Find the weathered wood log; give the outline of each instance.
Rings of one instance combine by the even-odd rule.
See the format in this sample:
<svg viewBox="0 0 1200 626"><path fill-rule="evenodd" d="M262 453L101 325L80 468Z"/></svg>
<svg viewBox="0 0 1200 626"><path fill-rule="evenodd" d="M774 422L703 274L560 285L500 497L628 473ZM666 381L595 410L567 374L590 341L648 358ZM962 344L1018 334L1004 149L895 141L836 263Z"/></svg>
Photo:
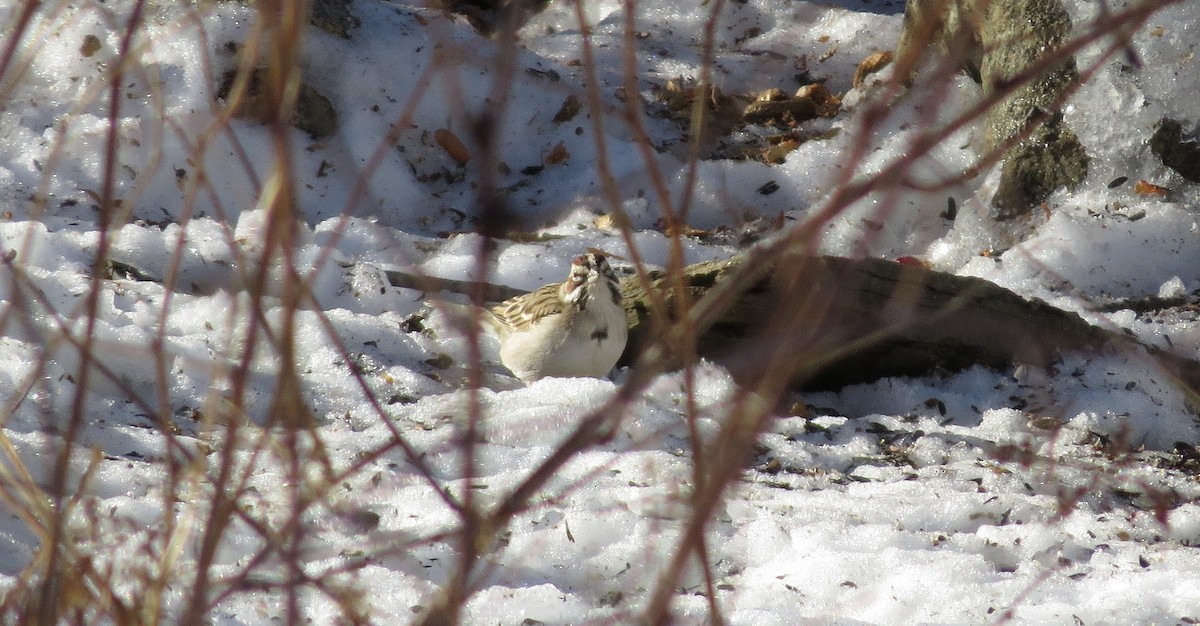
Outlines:
<svg viewBox="0 0 1200 626"><path fill-rule="evenodd" d="M740 380L754 380L763 374L760 355L784 342L795 357L793 381L797 387L827 389L894 376L913 376L960 370L975 365L1003 368L1015 363L1047 367L1065 353L1112 349L1141 350L1192 389L1200 387L1200 363L1141 344L1135 338L1093 326L1078 315L1036 300L1030 300L983 279L964 277L879 259L857 260L828 256L806 258L798 272L800 291L791 291L778 284L786 272L772 271L755 284L745 286L727 309L705 327L698 329L696 353L728 364ZM631 324L630 341L624 361L628 362L655 333L652 329L652 305L644 287L630 277L622 285ZM691 302L697 301L739 267L742 258L687 266L684 275ZM662 292L669 312L673 305L671 281L659 273L651 273L650 288ZM790 313L809 316L784 337L771 322Z"/></svg>
<svg viewBox="0 0 1200 626"><path fill-rule="evenodd" d="M396 270L385 270L384 272L391 286L428 292L446 292L462 294L470 294L477 284L470 281L457 280L425 275L416 275ZM499 302L527 292L504 285L486 283L481 286L483 299L487 302Z"/></svg>

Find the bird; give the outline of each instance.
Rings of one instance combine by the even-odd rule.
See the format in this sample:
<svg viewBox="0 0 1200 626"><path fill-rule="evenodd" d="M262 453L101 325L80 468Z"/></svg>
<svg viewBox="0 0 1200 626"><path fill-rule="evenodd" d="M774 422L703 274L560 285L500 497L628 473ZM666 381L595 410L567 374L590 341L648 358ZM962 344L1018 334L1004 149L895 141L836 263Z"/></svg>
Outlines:
<svg viewBox="0 0 1200 626"><path fill-rule="evenodd" d="M511 298L484 310L481 317L486 327L499 339L501 363L518 378L527 383L546 377L583 377L602 378L612 370L626 347L628 324L617 279L604 252L591 249L573 259L566 279L560 283L551 283L529 293Z"/></svg>

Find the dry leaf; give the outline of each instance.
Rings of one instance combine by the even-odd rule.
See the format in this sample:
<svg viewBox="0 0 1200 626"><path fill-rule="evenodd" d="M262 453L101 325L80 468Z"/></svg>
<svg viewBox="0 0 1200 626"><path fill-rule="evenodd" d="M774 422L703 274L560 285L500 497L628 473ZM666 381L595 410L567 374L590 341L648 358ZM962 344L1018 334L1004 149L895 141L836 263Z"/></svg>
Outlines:
<svg viewBox="0 0 1200 626"><path fill-rule="evenodd" d="M562 123L573 119L581 109L581 102L575 94L571 94L566 97L559 110L551 120L555 123Z"/></svg>
<svg viewBox="0 0 1200 626"><path fill-rule="evenodd" d="M565 148L564 144L561 140L555 147L551 149L550 153L543 158L543 163L547 165L557 165L568 159L570 155L568 150Z"/></svg>
<svg viewBox="0 0 1200 626"><path fill-rule="evenodd" d="M1160 198L1165 198L1169 195L1170 190L1164 187L1159 186L1144 180L1139 180L1134 187L1134 193L1141 196L1156 196Z"/></svg>
<svg viewBox="0 0 1200 626"><path fill-rule="evenodd" d="M608 230L619 230L623 228L630 229L632 226L627 214L621 211L599 215L594 221L594 225L598 228Z"/></svg>
<svg viewBox="0 0 1200 626"><path fill-rule="evenodd" d="M893 55L891 51L880 51L869 56L860 63L856 69L852 83L854 87L859 87L868 75L880 71L893 61Z"/></svg>
<svg viewBox="0 0 1200 626"><path fill-rule="evenodd" d="M825 104L829 103L836 104L840 104L840 100L834 96L823 83L810 83L797 89L794 97L798 99L808 99L818 104Z"/></svg>
<svg viewBox="0 0 1200 626"><path fill-rule="evenodd" d="M102 45L99 39L95 35L89 34L84 36L80 49L81 56L90 57L101 49Z"/></svg>
<svg viewBox="0 0 1200 626"><path fill-rule="evenodd" d="M754 95L754 100L758 102L763 102L782 101L787 99L786 95L780 88L770 88Z"/></svg>
<svg viewBox="0 0 1200 626"><path fill-rule="evenodd" d="M766 163L771 164L781 164L785 161L787 154L799 147L802 143L794 137L790 137L780 141L772 141L768 137L769 146L761 154L761 160Z"/></svg>
<svg viewBox="0 0 1200 626"><path fill-rule="evenodd" d="M463 166L468 162L470 157L468 149L465 145L454 133L447 129L439 129L434 132L434 138L436 142L459 166Z"/></svg>

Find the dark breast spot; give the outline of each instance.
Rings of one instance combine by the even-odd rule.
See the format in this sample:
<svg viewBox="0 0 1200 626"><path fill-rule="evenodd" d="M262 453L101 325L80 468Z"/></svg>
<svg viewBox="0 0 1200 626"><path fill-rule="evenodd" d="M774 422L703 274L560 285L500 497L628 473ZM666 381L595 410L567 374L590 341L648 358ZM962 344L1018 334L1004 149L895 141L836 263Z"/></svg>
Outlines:
<svg viewBox="0 0 1200 626"><path fill-rule="evenodd" d="M605 340L608 336L607 328L601 328L593 331L590 338L599 342Z"/></svg>

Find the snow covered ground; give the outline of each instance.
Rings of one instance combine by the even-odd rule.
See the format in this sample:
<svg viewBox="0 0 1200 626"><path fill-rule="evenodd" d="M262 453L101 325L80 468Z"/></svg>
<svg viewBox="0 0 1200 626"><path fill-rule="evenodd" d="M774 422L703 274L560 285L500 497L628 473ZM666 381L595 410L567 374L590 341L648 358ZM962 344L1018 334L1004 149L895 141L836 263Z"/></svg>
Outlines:
<svg viewBox="0 0 1200 626"><path fill-rule="evenodd" d="M412 623L454 571L458 517L437 491L497 503L557 448L581 417L605 404L625 380L546 379L524 387L487 359L487 385L474 397L463 387L470 346L432 319L415 326L426 294L390 286L382 271L397 268L451 278L471 277L482 240L473 233L478 158L461 166L438 139L440 129L469 139L471 116L502 95L496 174L528 238L497 240L488 280L528 290L562 277L572 257L588 246L630 256L618 232L604 227L598 145L632 219L637 252L652 266L666 263L670 240L655 226L664 189L678 203L687 185L687 142L677 120L646 116L649 157L620 115L625 12L615 0L586 2L606 115L601 137L586 111L556 122L568 96L585 97L581 34L571 3L557 2L525 26L511 85L494 92L495 43L434 11L402 3L356 0L349 6L362 23L346 39L313 29L301 54L304 78L338 110L338 131L320 141L294 130L291 154L302 230L294 261L316 301L295 312L295 368L316 427L296 444L283 429L264 428L282 368L277 352L249 334L253 311L241 272L264 235L263 192L272 182L273 140L266 126L243 118L224 123L211 101L220 75L238 63L234 50L255 36L255 11L239 3L149 3L121 89L114 196L129 219L103 240L113 258L174 283L102 281L91 331L98 370L83 378L77 345L85 335L104 181L109 75L134 1L47 3L34 16L0 82L0 250L10 260L0 281L0 399L4 454L0 511L0 609L11 617L37 580L47 504L21 501L22 470L49 493L64 432L75 432L66 541L127 602L173 623L186 611L220 472L232 470L240 512L213 538L211 624L278 624L287 613L282 545L296 492L321 496L302 516L304 574L301 611L316 624L346 623L350 605L370 624ZM1200 615L1200 490L1193 456L1200 434L1193 403L1142 355L1069 355L1051 371L974 369L944 378L895 379L797 398L805 416L779 414L761 438L758 454L709 524L708 549L721 614L730 624L1196 623ZM821 251L851 256L919 256L941 270L981 277L1188 357L1200 357L1200 324L1193 306L1162 313L1094 312L1092 302L1200 293L1200 192L1152 156L1146 140L1163 117L1196 128L1200 67L1194 59L1200 6L1180 2L1158 12L1130 41L1142 67L1121 55L1105 61L1064 112L1093 159L1086 183L1049 201L1049 217L1018 244L984 257L993 243L978 196L995 183L991 171L950 191L960 215L944 219L947 192L866 198L827 224ZM690 393L683 373L662 374L626 408L612 438L569 461L514 520L475 570L463 620L472 624L633 623L650 597L686 521L693 480L688 414L707 441L728 417L736 386L720 366L702 364ZM750 0L721 4L713 82L728 94L796 88L801 74L846 94L857 63L897 41L903 2ZM714 159L700 161L688 221L695 229L738 228L759 218L800 225L827 196L858 136L857 108L807 125L813 132L842 131L801 145L780 164ZM694 3L642 0L634 17L642 96L699 71L706 13ZM959 75L943 99L905 99L873 136L860 176L903 156L921 121L949 119L979 96L977 85ZM913 166L932 178L964 168L976 153L982 129L961 130ZM701 569L692 567L681 580L671 608L681 623L712 623ZM725 258L737 251L733 238L688 237L682 242L688 262ZM482 412L473 478L463 472L461 429L473 401ZM1066 0L1076 25L1132 3ZM151 580L166 570L161 609L144 607ZM0 20L11 34L25 3L4 0ZM1171 189L1167 198L1133 193L1139 179ZM278 329L287 317L276 303L262 320ZM308 450L297 473L284 449ZM1080 68L1098 60L1098 46L1078 55ZM401 447L401 441L422 459L424 474ZM402 120L395 147L384 138Z"/></svg>

